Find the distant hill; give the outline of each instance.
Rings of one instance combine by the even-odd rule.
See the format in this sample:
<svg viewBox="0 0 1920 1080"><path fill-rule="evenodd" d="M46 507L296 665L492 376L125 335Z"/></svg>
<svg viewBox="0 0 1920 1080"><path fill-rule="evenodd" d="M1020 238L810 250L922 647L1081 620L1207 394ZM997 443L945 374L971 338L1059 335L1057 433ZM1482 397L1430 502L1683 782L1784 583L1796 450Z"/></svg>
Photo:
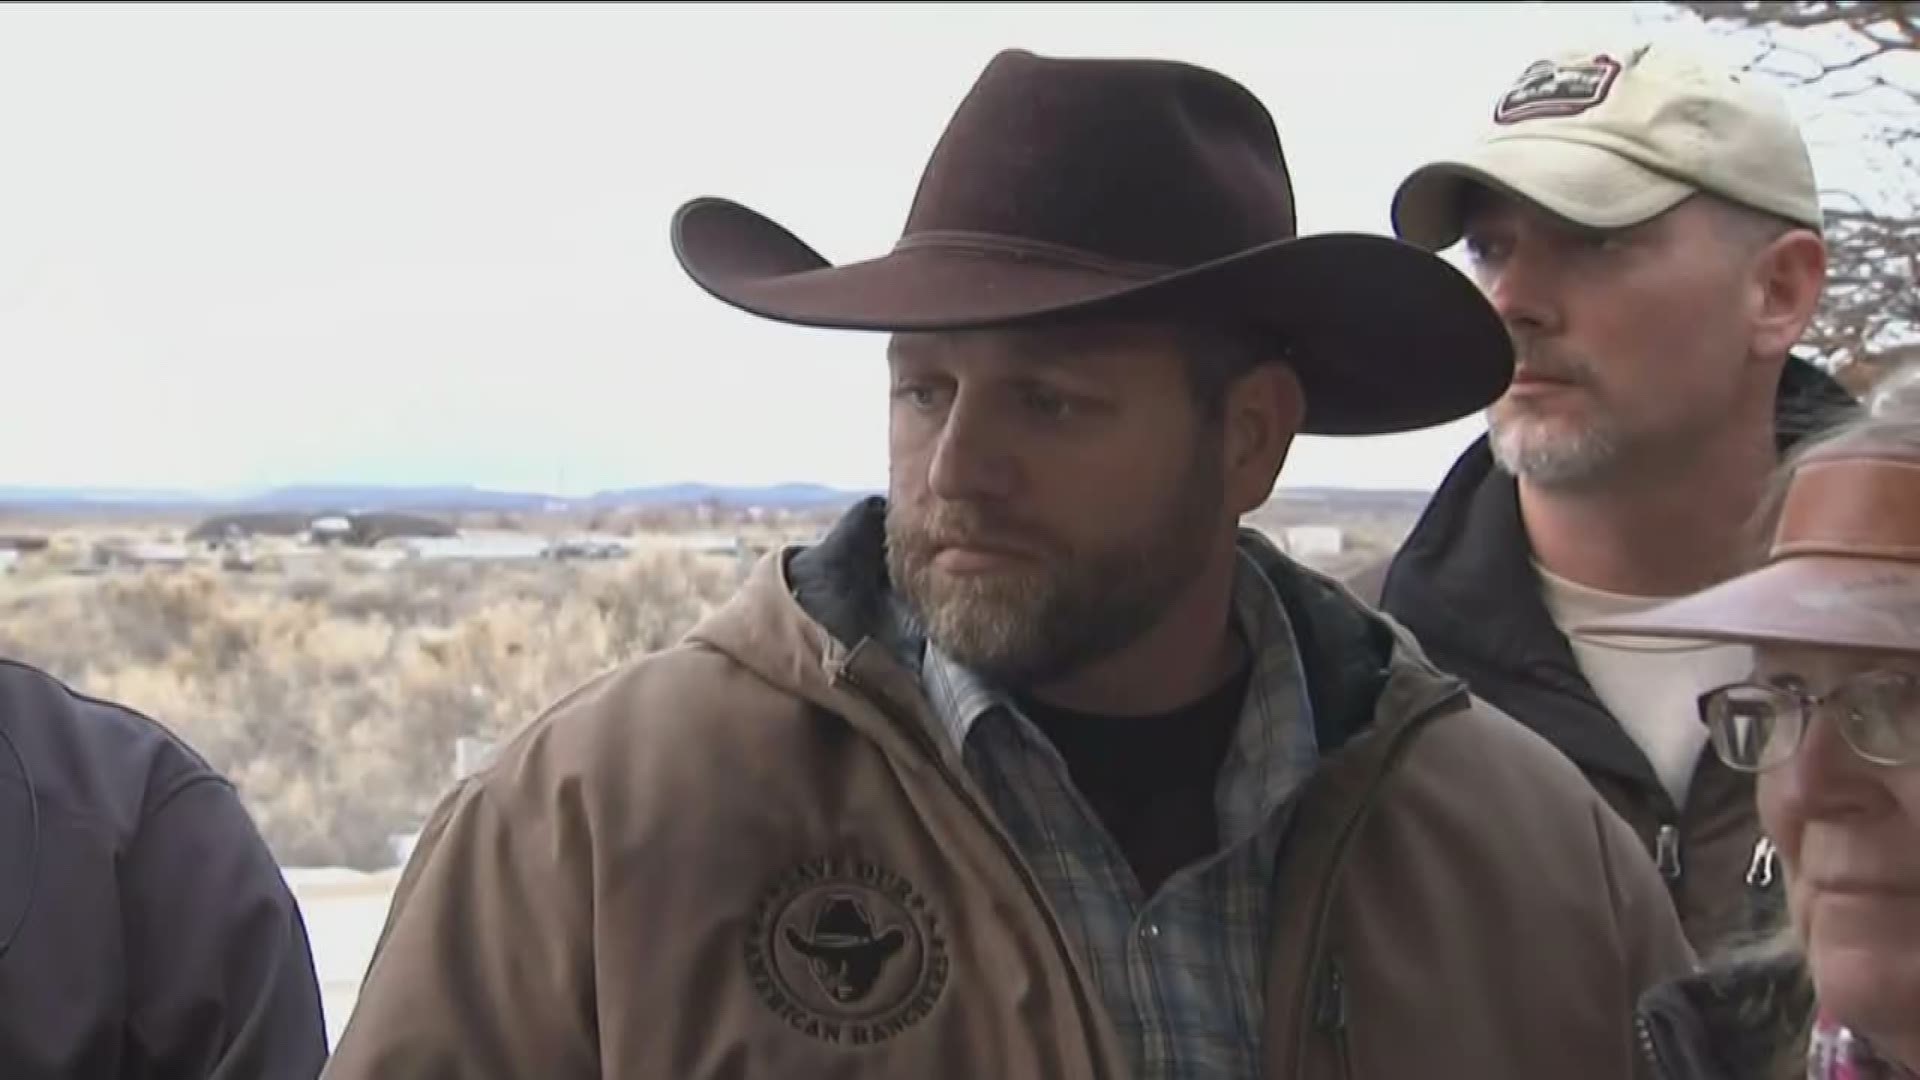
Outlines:
<svg viewBox="0 0 1920 1080"><path fill-rule="evenodd" d="M545 494L489 490L467 486L388 487L343 485L304 485L280 488L223 503L223 507L246 512L363 512L386 511L450 512L471 511L533 511L568 502Z"/></svg>
<svg viewBox="0 0 1920 1080"><path fill-rule="evenodd" d="M193 492L150 489L73 488L0 485L0 507L35 510L66 510L94 508L116 510L154 509L159 510L201 507L213 504L213 497Z"/></svg>
<svg viewBox="0 0 1920 1080"><path fill-rule="evenodd" d="M577 499L539 493L502 491L465 487L352 487L306 486L279 489L242 501L241 508L257 510L312 510L328 508L346 508L362 511L502 511L535 512L548 509L606 509L714 504L737 508L752 507L808 508L847 504L864 494L816 484L793 483L764 486L732 486L695 483L680 483L606 491Z"/></svg>
<svg viewBox="0 0 1920 1080"><path fill-rule="evenodd" d="M710 503L739 508L756 506L791 508L809 508L848 504L864 496L868 492L839 489L816 484L792 483L753 487L737 487L692 483L625 489L599 493L584 501L596 507L692 505Z"/></svg>
<svg viewBox="0 0 1920 1080"><path fill-rule="evenodd" d="M45 511L196 511L227 514L402 513L451 513L485 511L535 513L545 510L648 508L710 504L730 508L762 507L807 510L846 505L875 492L808 483L738 486L690 482L604 491L583 497L565 498L537 492L502 491L469 486L298 485L238 496L164 490L0 486L0 508ZM1294 487L1281 487L1268 506L1305 511L1342 511L1352 513L1417 513L1431 495L1424 491Z"/></svg>
<svg viewBox="0 0 1920 1080"><path fill-rule="evenodd" d="M265 536L297 536L308 532L322 516L300 511L261 511L256 510L221 514L208 518L187 534L190 541L214 541L230 538ZM345 528L332 533L337 538L368 547L390 537L450 537L458 535L456 528L430 517L393 511L369 511L339 515Z"/></svg>
<svg viewBox="0 0 1920 1080"><path fill-rule="evenodd" d="M683 483L606 491L573 499L535 492L505 491L463 486L298 485L239 496L224 496L182 491L0 486L0 508L42 511L168 511L189 510L235 514L371 513L380 512L447 513L486 511L532 513L546 510L644 508L708 504L737 508L754 507L808 509L848 504L868 493L805 483L747 486Z"/></svg>

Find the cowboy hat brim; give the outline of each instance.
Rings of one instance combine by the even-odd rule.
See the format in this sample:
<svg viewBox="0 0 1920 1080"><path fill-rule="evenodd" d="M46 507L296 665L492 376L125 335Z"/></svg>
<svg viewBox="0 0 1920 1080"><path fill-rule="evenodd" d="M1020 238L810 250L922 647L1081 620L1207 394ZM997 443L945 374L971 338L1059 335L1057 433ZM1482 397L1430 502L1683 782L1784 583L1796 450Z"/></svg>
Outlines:
<svg viewBox="0 0 1920 1080"><path fill-rule="evenodd" d="M1146 268L1079 259L1048 249L981 242L906 243L878 258L835 266L767 216L728 200L704 197L682 206L672 221L672 247L681 266L699 287L729 305L767 319L818 328L900 332L1002 328L1051 319L1122 311L1135 316L1202 316L1273 329L1308 398L1305 434L1368 435L1412 430L1449 422L1485 408L1504 392L1512 375L1512 345L1504 327L1471 280L1431 254L1394 238L1358 234L1323 234L1273 242L1190 268Z"/></svg>
<svg viewBox="0 0 1920 1080"><path fill-rule="evenodd" d="M1871 651L1920 654L1920 566L1912 562L1858 557L1799 556L1785 559L1709 589L1638 614L1599 621L1575 628L1575 634L1590 637L1680 638L1742 644L1854 648Z"/></svg>

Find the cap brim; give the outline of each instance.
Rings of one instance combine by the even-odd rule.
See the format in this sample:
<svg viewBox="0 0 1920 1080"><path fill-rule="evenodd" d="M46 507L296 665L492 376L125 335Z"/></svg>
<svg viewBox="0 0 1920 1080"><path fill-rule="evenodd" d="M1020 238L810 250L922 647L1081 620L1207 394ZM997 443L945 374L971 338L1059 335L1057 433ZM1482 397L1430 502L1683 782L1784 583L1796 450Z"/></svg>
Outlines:
<svg viewBox="0 0 1920 1080"><path fill-rule="evenodd" d="M1912 562L1852 557L1802 556L1780 561L1702 592L1641 613L1574 627L1574 634L1589 637L1683 638L1735 643L1838 647L1920 654L1920 566Z"/></svg>
<svg viewBox="0 0 1920 1080"><path fill-rule="evenodd" d="M673 248L684 270L705 292L760 317L811 327L885 331L931 331L1009 327L1072 315L1195 316L1271 328L1303 385L1307 401L1304 433L1320 435L1372 435L1425 428L1475 414L1497 399L1512 378L1512 340L1473 282L1439 258L1392 238L1360 234L1323 234L1265 244L1206 264L1147 274L982 247L904 246L877 258L835 266L769 218L725 199L700 199L682 208L673 222Z"/></svg>
<svg viewBox="0 0 1920 1080"><path fill-rule="evenodd" d="M1674 207L1697 190L1693 186L1647 168L1611 150L1559 138L1509 137L1481 144L1462 157L1429 163L1410 174L1397 190L1391 207L1395 234L1432 252L1446 249L1461 239L1463 230L1463 197L1468 186L1477 184L1533 204L1562 219L1592 229L1619 229L1645 222Z"/></svg>

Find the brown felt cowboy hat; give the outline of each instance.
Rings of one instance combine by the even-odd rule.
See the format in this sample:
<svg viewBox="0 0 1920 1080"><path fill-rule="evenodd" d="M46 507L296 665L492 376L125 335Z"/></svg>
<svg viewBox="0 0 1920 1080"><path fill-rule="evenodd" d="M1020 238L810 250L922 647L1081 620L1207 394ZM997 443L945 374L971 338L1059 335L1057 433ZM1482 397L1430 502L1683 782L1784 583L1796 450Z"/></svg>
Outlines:
<svg viewBox="0 0 1920 1080"><path fill-rule="evenodd" d="M815 327L881 331L946 330L1007 327L1074 316L1201 318L1269 331L1300 377L1307 396L1307 433L1368 434L1416 429L1452 420L1484 408L1503 392L1512 374L1511 343L1500 321L1472 283L1440 258L1394 238L1356 234L1297 235L1289 174L1273 120L1251 92L1220 74L1186 64L1154 60L1044 58L1014 49L995 56L960 105L931 155L899 241L880 257L836 266L771 219L729 200L703 197L684 205L672 220L672 244L682 266L698 285L724 302L765 318Z"/></svg>
<svg viewBox="0 0 1920 1080"><path fill-rule="evenodd" d="M1676 637L1741 643L1833 646L1920 654L1920 456L1893 449L1859 448L1809 456L1791 477L1766 566L1705 591L1635 615L1598 622L1577 631L1592 636Z"/></svg>

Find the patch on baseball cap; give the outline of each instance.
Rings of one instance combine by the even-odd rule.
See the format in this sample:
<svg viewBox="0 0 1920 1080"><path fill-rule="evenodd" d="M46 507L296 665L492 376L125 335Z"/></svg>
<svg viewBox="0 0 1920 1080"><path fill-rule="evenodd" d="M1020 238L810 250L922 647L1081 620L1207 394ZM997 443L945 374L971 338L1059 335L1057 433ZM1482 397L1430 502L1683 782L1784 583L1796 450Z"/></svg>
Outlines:
<svg viewBox="0 0 1920 1080"><path fill-rule="evenodd" d="M1526 67L1510 89L1496 101L1493 120L1497 124L1508 124L1531 118L1554 116L1572 116L1587 111L1605 100L1621 70L1621 62L1601 54L1588 60L1546 59L1537 61Z"/></svg>

